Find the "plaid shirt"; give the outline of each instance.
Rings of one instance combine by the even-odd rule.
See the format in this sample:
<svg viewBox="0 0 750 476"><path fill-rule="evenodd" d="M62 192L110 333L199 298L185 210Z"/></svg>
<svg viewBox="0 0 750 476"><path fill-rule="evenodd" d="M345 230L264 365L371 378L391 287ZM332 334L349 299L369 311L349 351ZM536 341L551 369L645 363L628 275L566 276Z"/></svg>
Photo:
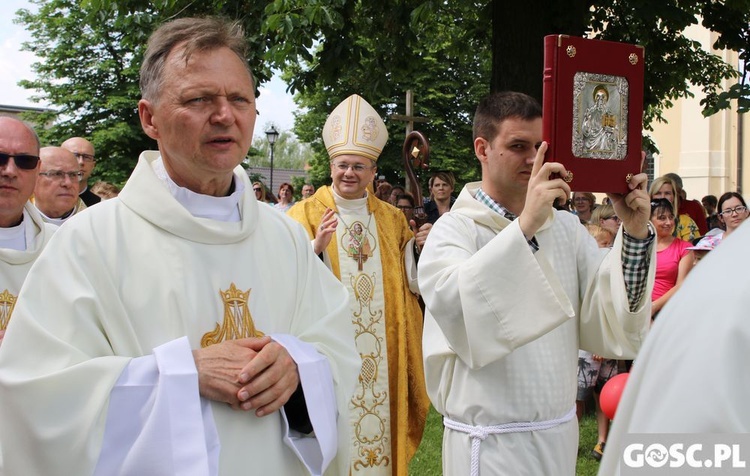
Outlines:
<svg viewBox="0 0 750 476"><path fill-rule="evenodd" d="M655 233L651 224L648 223L649 235L646 239L638 239L631 237L623 228L622 263L624 280L631 312L635 311L644 295L647 287L647 278L650 261L649 248L655 237ZM495 201L480 188L477 191L475 199L497 213L511 221L515 220L517 216ZM533 252L538 250L539 246L534 237L528 242Z"/></svg>

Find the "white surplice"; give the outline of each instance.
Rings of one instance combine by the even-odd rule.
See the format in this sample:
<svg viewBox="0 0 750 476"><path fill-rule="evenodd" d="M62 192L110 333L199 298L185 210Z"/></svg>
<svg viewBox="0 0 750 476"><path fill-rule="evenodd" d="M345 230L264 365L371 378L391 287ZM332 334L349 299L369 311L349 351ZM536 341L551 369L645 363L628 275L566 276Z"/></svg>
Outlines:
<svg viewBox="0 0 750 476"><path fill-rule="evenodd" d="M345 413L359 367L350 325L347 321L348 293L311 251L305 233L296 222L256 202L252 194L243 193L239 200L240 223L195 217L176 200L151 167L159 153L144 153L120 196L68 220L29 275L0 353L1 430L9 474L138 474L242 475L319 473L339 451L326 474L346 474L348 433ZM308 437L288 429L283 410L258 419L253 412L233 411L228 405L199 398L192 350L208 343L252 335L269 335L287 348L297 363L314 433ZM247 175L238 167L234 177L246 191L251 189Z"/></svg>
<svg viewBox="0 0 750 476"><path fill-rule="evenodd" d="M623 437L629 433L750 433L750 371L748 365L750 358L750 283L748 276L750 257L747 247L750 242L750 220L742 225L698 263L662 310L635 362L616 412L599 473L603 476L619 475ZM747 461L747 454L741 453L742 460Z"/></svg>
<svg viewBox="0 0 750 476"><path fill-rule="evenodd" d="M11 318L21 288L31 267L58 227L44 222L41 215L33 204L27 201L23 210L23 219L18 228L17 238L10 238L9 247L0 247L0 328L5 329ZM3 474L2 456L0 453L0 474Z"/></svg>
<svg viewBox="0 0 750 476"><path fill-rule="evenodd" d="M33 204L26 202L23 211L23 220L19 226L20 236L12 241L16 243L15 249L8 247L0 247L0 323L4 329L8 323L21 287L30 269L58 227L44 222L40 214Z"/></svg>
<svg viewBox="0 0 750 476"><path fill-rule="evenodd" d="M575 215L555 211L535 235L540 249L534 254L515 219L512 223L473 198L479 183L466 185L450 212L442 216L433 227L419 262L419 284L427 307L423 340L423 351L428 392L433 405L443 416L466 425L487 427L516 422L544 422L569 416L576 397L577 356L579 347L612 358L633 358L648 330L650 307L646 296L631 313L622 275L621 255L622 235L620 231L611 252L601 251ZM479 446L479 468L482 475L521 474L574 474L578 439L577 422L575 418L546 430L490 435ZM472 441L468 434L446 428L443 443L444 475L469 475ZM648 279L653 282L653 256Z"/></svg>

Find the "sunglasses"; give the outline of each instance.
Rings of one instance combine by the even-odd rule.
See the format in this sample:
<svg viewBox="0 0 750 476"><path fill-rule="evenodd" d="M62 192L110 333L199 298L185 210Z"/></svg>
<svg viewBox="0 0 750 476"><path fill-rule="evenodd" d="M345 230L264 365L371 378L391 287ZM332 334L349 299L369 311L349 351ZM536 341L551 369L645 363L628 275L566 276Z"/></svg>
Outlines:
<svg viewBox="0 0 750 476"><path fill-rule="evenodd" d="M30 170L35 169L39 161L39 157L38 156L22 154L17 155L13 154L0 153L0 167L6 166L11 158L13 158L15 164L19 169Z"/></svg>

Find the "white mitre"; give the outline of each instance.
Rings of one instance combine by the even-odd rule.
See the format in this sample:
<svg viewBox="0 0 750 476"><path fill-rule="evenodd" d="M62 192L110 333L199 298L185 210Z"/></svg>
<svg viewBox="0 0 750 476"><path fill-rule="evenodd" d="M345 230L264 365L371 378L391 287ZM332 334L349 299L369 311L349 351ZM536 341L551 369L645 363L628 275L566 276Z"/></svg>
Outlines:
<svg viewBox="0 0 750 476"><path fill-rule="evenodd" d="M329 116L323 130L323 138L325 146L331 159L341 155L358 155L376 161L389 137L384 122L372 106L360 96L355 94L349 97L337 106Z"/></svg>

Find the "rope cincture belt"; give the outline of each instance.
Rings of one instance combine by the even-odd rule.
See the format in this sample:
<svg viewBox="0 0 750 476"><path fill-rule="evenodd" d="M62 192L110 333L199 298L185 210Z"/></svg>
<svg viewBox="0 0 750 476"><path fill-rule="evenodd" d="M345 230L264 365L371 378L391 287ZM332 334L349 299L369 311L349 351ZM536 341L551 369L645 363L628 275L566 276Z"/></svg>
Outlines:
<svg viewBox="0 0 750 476"><path fill-rule="evenodd" d="M447 417L442 418L445 427L450 429L468 434L471 439L471 476L479 476L479 450L481 442L490 435L499 434L536 431L550 429L572 420L576 415L575 405L568 413L559 418L545 421L525 422L515 422L491 426L473 426L452 420Z"/></svg>

